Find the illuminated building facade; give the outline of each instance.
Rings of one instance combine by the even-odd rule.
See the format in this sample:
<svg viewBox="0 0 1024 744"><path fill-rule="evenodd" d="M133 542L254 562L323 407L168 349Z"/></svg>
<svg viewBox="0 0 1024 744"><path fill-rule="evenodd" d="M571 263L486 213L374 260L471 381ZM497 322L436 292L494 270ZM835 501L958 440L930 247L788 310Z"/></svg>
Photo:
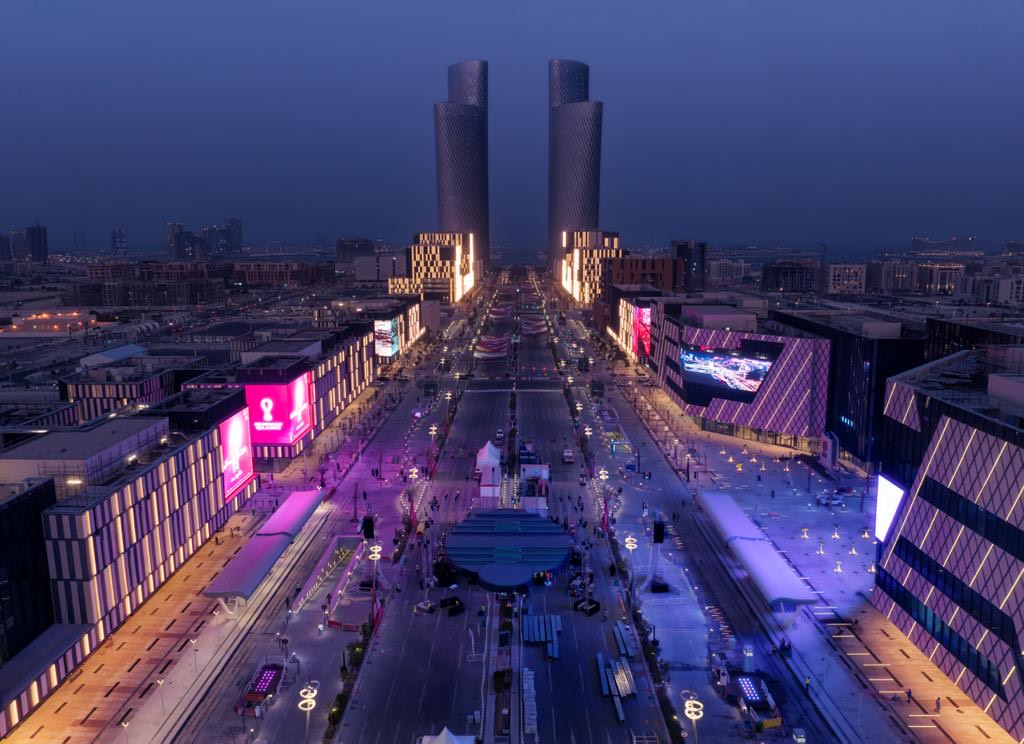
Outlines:
<svg viewBox="0 0 1024 744"><path fill-rule="evenodd" d="M186 382L183 389L220 388L247 388L253 434L253 452L260 469L281 470L308 447L366 387L376 381L377 369L372 322L366 321L332 329L310 329L296 332L280 339L275 339L244 353L242 366L228 370L215 370ZM273 402L269 406L262 401L267 398Z"/></svg>
<svg viewBox="0 0 1024 744"><path fill-rule="evenodd" d="M651 307L653 299L661 297L662 293L653 287L640 284L616 284L610 286L606 285L602 302L595 305L595 323L599 329L606 333L631 361L645 363L652 353L651 320ZM598 319L598 307L606 304L608 310L606 318Z"/></svg>
<svg viewBox="0 0 1024 744"><path fill-rule="evenodd" d="M1016 740L1024 739L1024 655L1024 503L1024 346L993 347L961 352L888 379L882 457L875 533L879 540L873 605L908 637L935 665Z"/></svg>
<svg viewBox="0 0 1024 744"><path fill-rule="evenodd" d="M0 736L18 724L203 545L257 489L257 481L246 453L249 448L245 426L232 426L236 418L245 416L244 397L239 391L217 391L206 401L207 417L200 416L193 430L181 430L188 420L164 416L115 418L89 428L47 432L8 449L0 457L0 481L11 482L34 477L52 477L58 501L42 513L42 525L55 623L13 662L21 671L19 688L5 690L0 717ZM211 416L225 416L211 425Z"/></svg>
<svg viewBox="0 0 1024 744"><path fill-rule="evenodd" d="M553 264L556 270L561 257L558 247L563 233L579 230L596 230L599 225L600 170L603 104L589 100L589 66L580 62L563 59L554 59L549 61L549 168L548 191L549 215L549 248L553 253Z"/></svg>
<svg viewBox="0 0 1024 744"><path fill-rule="evenodd" d="M428 304L437 305L436 301L428 303L413 295L404 297L398 296L384 298L335 300L328 306L314 310L314 325L319 328L333 328L355 322L372 322L374 329L374 350L379 363L386 363L410 349L427 331L422 315L423 306Z"/></svg>
<svg viewBox="0 0 1024 744"><path fill-rule="evenodd" d="M434 105L436 148L438 223L441 232L472 233L475 237L475 257L485 269L489 261L488 109L488 68L486 60L472 60L451 65L448 69L448 100Z"/></svg>
<svg viewBox="0 0 1024 744"><path fill-rule="evenodd" d="M458 303L474 289L476 282L475 267L476 259L473 233L419 233L414 238L414 242L407 250L407 263L409 276L388 278L388 294L410 294L439 297L445 302L451 304Z"/></svg>
<svg viewBox="0 0 1024 744"><path fill-rule="evenodd" d="M810 337L802 338L756 332L756 318L727 306L687 306L668 299L652 301L651 321L653 354L648 364L654 370L658 383L686 414L695 418L705 430L812 452L825 430L829 372L829 340Z"/></svg>
<svg viewBox="0 0 1024 744"><path fill-rule="evenodd" d="M561 286L573 299L578 306L590 307L601 294L603 286L603 272L607 260L622 258L623 252L619 245L619 233L591 230L583 231L563 232L561 237L562 255L560 270Z"/></svg>

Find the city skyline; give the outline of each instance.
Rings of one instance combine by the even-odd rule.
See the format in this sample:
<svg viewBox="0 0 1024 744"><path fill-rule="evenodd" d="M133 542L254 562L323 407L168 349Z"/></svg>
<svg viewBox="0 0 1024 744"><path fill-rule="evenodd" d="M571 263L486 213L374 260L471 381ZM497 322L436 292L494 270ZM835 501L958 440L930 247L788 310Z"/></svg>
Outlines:
<svg viewBox="0 0 1024 744"><path fill-rule="evenodd" d="M0 55L11 59L8 90L36 115L10 121L5 185L0 188L0 222L7 226L46 224L56 253L80 230L97 247L114 227L124 227L133 246L158 246L164 222L215 223L225 214L241 214L254 244L313 242L316 235L361 235L397 242L434 224L435 201L430 121L440 67L460 59L487 58L491 69L491 242L531 253L544 243L547 106L542 88L547 60L564 56L588 61L595 75L592 96L609 104L604 124L602 228L618 230L628 245L663 245L683 235L719 244L813 244L824 241L837 251L901 247L914 235L976 234L988 247L1021 235L1019 172L1024 163L1018 127L1024 105L1012 92L1023 82L1012 42L1024 19L1020 6L1004 2L968 9L944 3L885 10L878 18L796 2L779 11L747 8L740 19L726 2L711 9L646 9L630 14L599 6L589 14L572 5L556 8L542 28L510 11L468 8L435 32L445 51L429 64L395 48L415 50L429 11L409 8L406 23L392 28L381 9L349 9L287 20L268 10L252 10L241 32L227 38L213 31L232 20L227 12L186 5L180 17L152 23L151 13L130 7L84 36L75 9L60 16L41 8L7 10L8 25L22 32ZM328 42L341 19L357 32L339 56ZM259 60L271 38L287 58L272 69ZM973 50L967 60L947 53L950 37ZM218 116L198 116L199 101L215 99ZM572 19L580 30L571 41L556 31ZM68 115L76 122L75 137L62 136ZM172 51L183 44L195 49L188 60ZM72 70L60 60L73 58L90 60ZM389 32L395 44L370 41ZM310 38L300 51L291 38ZM600 32L615 28L614 44Z"/></svg>

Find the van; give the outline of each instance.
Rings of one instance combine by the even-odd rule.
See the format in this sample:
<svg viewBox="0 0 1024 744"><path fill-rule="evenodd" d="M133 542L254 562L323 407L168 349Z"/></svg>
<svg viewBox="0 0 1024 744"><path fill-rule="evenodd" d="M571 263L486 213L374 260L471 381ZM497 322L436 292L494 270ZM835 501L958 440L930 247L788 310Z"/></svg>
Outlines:
<svg viewBox="0 0 1024 744"><path fill-rule="evenodd" d="M807 744L807 739L805 730L801 728L794 728L792 731L792 739L795 744Z"/></svg>
<svg viewBox="0 0 1024 744"><path fill-rule="evenodd" d="M503 429L497 429L495 436L495 443L500 444L504 442L504 433Z"/></svg>
<svg viewBox="0 0 1024 744"><path fill-rule="evenodd" d="M570 464L574 463L574 454L571 448L567 448L563 451L562 460L564 464Z"/></svg>

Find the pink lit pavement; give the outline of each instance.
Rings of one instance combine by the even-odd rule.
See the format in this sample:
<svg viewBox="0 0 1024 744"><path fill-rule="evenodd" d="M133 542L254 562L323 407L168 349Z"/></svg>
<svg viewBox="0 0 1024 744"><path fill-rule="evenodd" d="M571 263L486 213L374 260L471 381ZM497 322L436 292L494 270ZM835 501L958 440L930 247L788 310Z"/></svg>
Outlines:
<svg viewBox="0 0 1024 744"><path fill-rule="evenodd" d="M345 415L318 438L304 474L301 460L282 474L227 525L241 528L243 537L228 536L193 558L137 613L141 621L167 623L159 603L178 586L173 605L178 606L179 580L200 574L207 577L200 586L187 585L192 597L189 632L178 639L184 650L159 674L153 667L144 678L132 679L132 697L105 716L100 726L86 732L93 741L134 743L170 741L183 724L178 740L212 742L267 742L293 739L304 730L305 718L295 705L298 687L311 678L321 681L319 705L310 718L310 740L319 740L334 697L340 690L341 649L356 635L333 627L319 632L320 601L311 601L291 619L286 631L296 662L289 665L289 683L263 720L241 719L233 711L243 684L264 656L280 653L276 632L285 628L285 611L281 598L293 585L283 586L289 576L305 582L329 535L338 534L359 543L352 520L352 493L360 494L358 509L361 517L366 507L360 492L368 491L370 511L378 515L377 536L390 559L391 539L404 506L399 498L405 487L398 470L429 446L429 436L421 425L411 429L418 390L410 384L392 383L390 391L371 401L371 391L363 392ZM274 500L319 481L315 465L330 451L344 476L339 479L333 466L325 468L325 493L337 489L333 497L319 507L247 604L234 618L198 594L213 575L206 568L224 565L273 506ZM336 608L335 616L355 624L365 621L370 607L364 597ZM92 674L102 669L104 649L120 648L122 631L133 628L132 623L113 635L81 671ZM370 476L378 444L399 455L399 464L383 458L385 481L382 485ZM334 591L348 562L344 560L317 591ZM42 722L51 703L75 688L66 684L37 713L36 721ZM360 435L370 439L367 448L345 475L344 468L353 461ZM26 725L16 731L11 741L27 741L38 726ZM393 413L378 404L393 397Z"/></svg>
<svg viewBox="0 0 1024 744"><path fill-rule="evenodd" d="M628 396L613 394L621 410L635 406L649 435L655 433L668 461L680 457L678 476L689 489L714 490L731 496L761 528L821 599L820 604L803 608L789 627L777 631L795 647L789 666L798 679L811 678L810 695L828 699L822 710L851 741L888 741L955 742L980 741L1007 744L1013 741L983 711L935 667L904 635L869 604L874 575L868 571L874 558L874 486L860 509L864 479L848 473L842 482L856 492L846 497L846 510L817 506L815 497L825 485L824 479L812 470L808 492L808 467L796 462L776 462L775 458L792 454L784 449L700 431L683 419L674 403L658 390L631 386ZM701 471L695 480L685 484L685 445L688 440L696 446L698 458L707 467L691 468L691 474ZM913 701L907 703L906 690L912 691Z"/></svg>

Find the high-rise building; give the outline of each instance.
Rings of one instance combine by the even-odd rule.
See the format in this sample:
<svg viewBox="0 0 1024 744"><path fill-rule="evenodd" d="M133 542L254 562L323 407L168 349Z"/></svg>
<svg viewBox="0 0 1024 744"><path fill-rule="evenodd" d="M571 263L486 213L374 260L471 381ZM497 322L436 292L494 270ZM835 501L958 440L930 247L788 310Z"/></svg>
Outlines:
<svg viewBox="0 0 1024 744"><path fill-rule="evenodd" d="M565 256L561 250L563 233L596 230L599 226L600 163L603 104L589 100L589 67L573 60L555 59L549 62L549 170L548 187L549 221L548 248L552 255L552 264L556 270Z"/></svg>
<svg viewBox="0 0 1024 744"><path fill-rule="evenodd" d="M203 240L210 256L221 256L231 252L231 235L230 228L226 226L207 226L203 228Z"/></svg>
<svg viewBox="0 0 1024 744"><path fill-rule="evenodd" d="M817 291L820 285L821 271L821 262L811 259L775 260L764 265L762 271L761 290L768 292L788 292L805 293Z"/></svg>
<svg viewBox="0 0 1024 744"><path fill-rule="evenodd" d="M114 228L111 234L110 243L110 252L117 255L121 255L127 252L127 238L125 230L121 228Z"/></svg>
<svg viewBox="0 0 1024 744"><path fill-rule="evenodd" d="M231 253L236 254L240 253L243 245L242 230L242 223L240 218L234 217L228 217L225 224L229 234L229 248Z"/></svg>
<svg viewBox="0 0 1024 744"><path fill-rule="evenodd" d="M576 231L564 233L561 253L563 257L560 263L561 286L580 307L590 307L599 296L605 283L603 273L605 269L623 256L622 250L619 246L619 233L593 230L591 231Z"/></svg>
<svg viewBox="0 0 1024 744"><path fill-rule="evenodd" d="M682 289L686 292L698 292L706 290L708 269L707 262L707 244L693 240L684 240L680 241L673 241L671 245L671 252L674 257L682 260L683 265L682 276Z"/></svg>
<svg viewBox="0 0 1024 744"><path fill-rule="evenodd" d="M75 230L73 233L73 255L88 255L88 247L87 238L85 232L80 230Z"/></svg>
<svg viewBox="0 0 1024 744"><path fill-rule="evenodd" d="M28 256L28 250L27 229L15 229L10 231L9 236L11 259L13 261L26 261Z"/></svg>
<svg viewBox="0 0 1024 744"><path fill-rule="evenodd" d="M46 263L48 259L48 249L47 228L38 224L25 228L27 259L33 262L40 263Z"/></svg>
<svg viewBox="0 0 1024 744"><path fill-rule="evenodd" d="M451 233L470 233L474 235L477 261L486 267L489 259L488 95L488 70L486 60L472 60L451 65L448 69L448 100L434 105L436 149L438 217L439 231Z"/></svg>
<svg viewBox="0 0 1024 744"><path fill-rule="evenodd" d="M414 236L414 242L407 250L407 275L399 277L388 277L388 294L418 294L422 297L430 295L450 304L457 303L472 291L476 283L474 266L477 262L475 258L475 239L473 233L419 233Z"/></svg>

